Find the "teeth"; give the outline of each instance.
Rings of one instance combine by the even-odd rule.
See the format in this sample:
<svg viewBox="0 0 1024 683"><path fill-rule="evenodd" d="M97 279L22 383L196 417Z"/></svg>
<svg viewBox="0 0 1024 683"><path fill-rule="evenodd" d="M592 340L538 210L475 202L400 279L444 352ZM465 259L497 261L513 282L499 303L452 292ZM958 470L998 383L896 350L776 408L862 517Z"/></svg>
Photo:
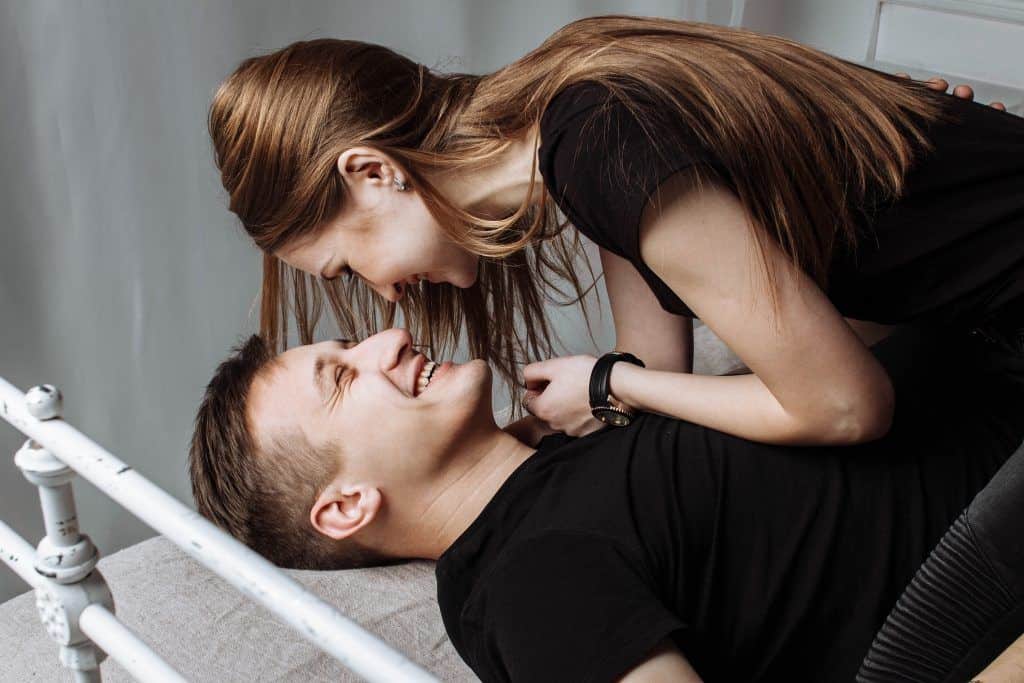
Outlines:
<svg viewBox="0 0 1024 683"><path fill-rule="evenodd" d="M428 360L425 364L417 380L417 395L425 389L429 383L433 372L437 365L438 364L433 361Z"/></svg>

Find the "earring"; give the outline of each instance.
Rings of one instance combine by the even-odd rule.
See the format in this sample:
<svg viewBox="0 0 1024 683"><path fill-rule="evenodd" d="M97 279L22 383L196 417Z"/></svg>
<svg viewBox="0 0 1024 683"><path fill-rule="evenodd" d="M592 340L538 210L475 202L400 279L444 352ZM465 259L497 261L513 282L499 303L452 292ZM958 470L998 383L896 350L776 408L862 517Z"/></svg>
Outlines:
<svg viewBox="0 0 1024 683"><path fill-rule="evenodd" d="M402 181L396 178L393 182L399 191L405 191L408 189L408 185Z"/></svg>

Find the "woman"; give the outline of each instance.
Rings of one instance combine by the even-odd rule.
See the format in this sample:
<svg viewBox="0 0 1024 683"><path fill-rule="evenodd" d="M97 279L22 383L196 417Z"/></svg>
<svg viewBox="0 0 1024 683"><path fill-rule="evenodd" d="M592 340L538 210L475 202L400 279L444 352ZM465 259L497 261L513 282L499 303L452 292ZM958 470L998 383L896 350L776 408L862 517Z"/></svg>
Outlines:
<svg viewBox="0 0 1024 683"><path fill-rule="evenodd" d="M245 62L218 88L208 123L230 207L265 254L260 328L275 344L286 340L289 290L302 341L308 342L326 296L343 335L361 335L392 324L400 307L407 327L432 348L453 344L465 324L470 354L490 360L509 383L517 407L516 364L552 353L541 290L553 274L572 283L579 302L584 294L572 266L580 235L556 220L556 206L599 247L616 328L616 347L637 355L647 367L616 363L610 377L611 394L626 406L666 414L750 439L777 444L843 444L875 439L890 427L894 393L888 375L866 347L899 322L928 322L964 331L985 324L1020 294L1024 241L1012 234L1024 227L1024 119L930 90L923 84L862 68L785 39L711 25L653 18L599 15L567 24L528 55L489 75L437 74L383 47L351 41L306 41ZM530 411L549 428L580 436L601 426L586 399L594 357L574 355L525 367ZM715 377L691 375L692 317L700 317L744 362L753 374Z"/></svg>

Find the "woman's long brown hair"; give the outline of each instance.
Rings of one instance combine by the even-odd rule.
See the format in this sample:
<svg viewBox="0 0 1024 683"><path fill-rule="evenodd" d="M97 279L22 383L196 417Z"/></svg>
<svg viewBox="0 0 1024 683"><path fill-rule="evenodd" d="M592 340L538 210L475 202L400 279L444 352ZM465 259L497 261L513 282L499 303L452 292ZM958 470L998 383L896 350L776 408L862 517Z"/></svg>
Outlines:
<svg viewBox="0 0 1024 683"><path fill-rule="evenodd" d="M450 171L471 175L533 129L556 92L585 79L604 84L633 111L645 130L668 123L687 128L720 164L721 174L697 165L696 179L716 175L734 190L751 221L770 282L775 280L764 256L765 240L772 240L824 288L830 261L838 246L856 246L858 213L902 194L904 176L920 149L931 149L925 134L929 122L946 117L941 95L918 83L870 70L784 38L710 24L608 14L568 23L522 58L490 74L437 73L383 46L348 40L324 39L298 42L270 54L246 59L218 88L207 119L216 161L233 211L264 254L260 331L276 349L287 345L289 312L295 316L299 341L309 343L326 300L343 335L357 337L394 325L398 311L415 339L429 346L432 356L456 347L465 328L470 356L488 360L508 383L515 417L519 415L519 364L554 354L543 302L560 280L572 284L576 297L559 305L580 304L590 331L590 321L583 298L597 280L584 291L575 272L581 245L579 233L558 220L555 202L534 173L543 202L525 202L513 216L497 220L463 211L436 190L425 176ZM292 269L271 255L285 243L312 234L344 208L346 194L335 164L342 151L357 145L372 146L396 158L445 232L466 250L481 256L477 284L467 289L423 282L394 305L359 280L328 282ZM639 95L660 106L639 108Z"/></svg>

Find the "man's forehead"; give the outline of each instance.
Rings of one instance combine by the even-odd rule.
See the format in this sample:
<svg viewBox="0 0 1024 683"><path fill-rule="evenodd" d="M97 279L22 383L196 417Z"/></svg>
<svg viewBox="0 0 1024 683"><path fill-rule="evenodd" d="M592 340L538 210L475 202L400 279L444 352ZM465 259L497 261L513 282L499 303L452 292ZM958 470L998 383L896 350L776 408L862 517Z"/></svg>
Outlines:
<svg viewBox="0 0 1024 683"><path fill-rule="evenodd" d="M247 411L254 440L262 446L266 446L270 438L280 434L306 430L305 422L319 403L308 378L305 383L298 381L297 365L293 356L286 352L279 355L273 362L263 367L253 379L249 392Z"/></svg>
<svg viewBox="0 0 1024 683"><path fill-rule="evenodd" d="M267 387L276 392L285 392L291 394L300 393L303 386L312 391L312 379L316 359L319 355L312 346L299 346L287 350L278 355L272 363L263 369L262 378Z"/></svg>
<svg viewBox="0 0 1024 683"><path fill-rule="evenodd" d="M353 346L358 342L346 339L339 339L329 342L293 347L277 355L273 361L261 369L254 378L250 388L248 406L250 419L254 425L257 439L262 436L286 430L302 429L302 421L314 414L317 408L323 406L325 401L324 392L333 381L327 368L330 361L337 357L337 352Z"/></svg>
<svg viewBox="0 0 1024 683"><path fill-rule="evenodd" d="M277 356L273 367L266 368L268 374L277 375L270 380L274 383L286 383L297 393L307 395L322 402L324 388L331 383L327 367L330 362L339 358L339 353L355 346L359 343L349 339L336 339L331 341L294 347L285 351Z"/></svg>
<svg viewBox="0 0 1024 683"><path fill-rule="evenodd" d="M280 354L274 360L263 367L254 377L249 391L250 403L255 411L261 411L267 408L276 411L275 405L280 403L284 400L289 400L286 396L294 393L296 388L294 380L297 366L290 357Z"/></svg>

